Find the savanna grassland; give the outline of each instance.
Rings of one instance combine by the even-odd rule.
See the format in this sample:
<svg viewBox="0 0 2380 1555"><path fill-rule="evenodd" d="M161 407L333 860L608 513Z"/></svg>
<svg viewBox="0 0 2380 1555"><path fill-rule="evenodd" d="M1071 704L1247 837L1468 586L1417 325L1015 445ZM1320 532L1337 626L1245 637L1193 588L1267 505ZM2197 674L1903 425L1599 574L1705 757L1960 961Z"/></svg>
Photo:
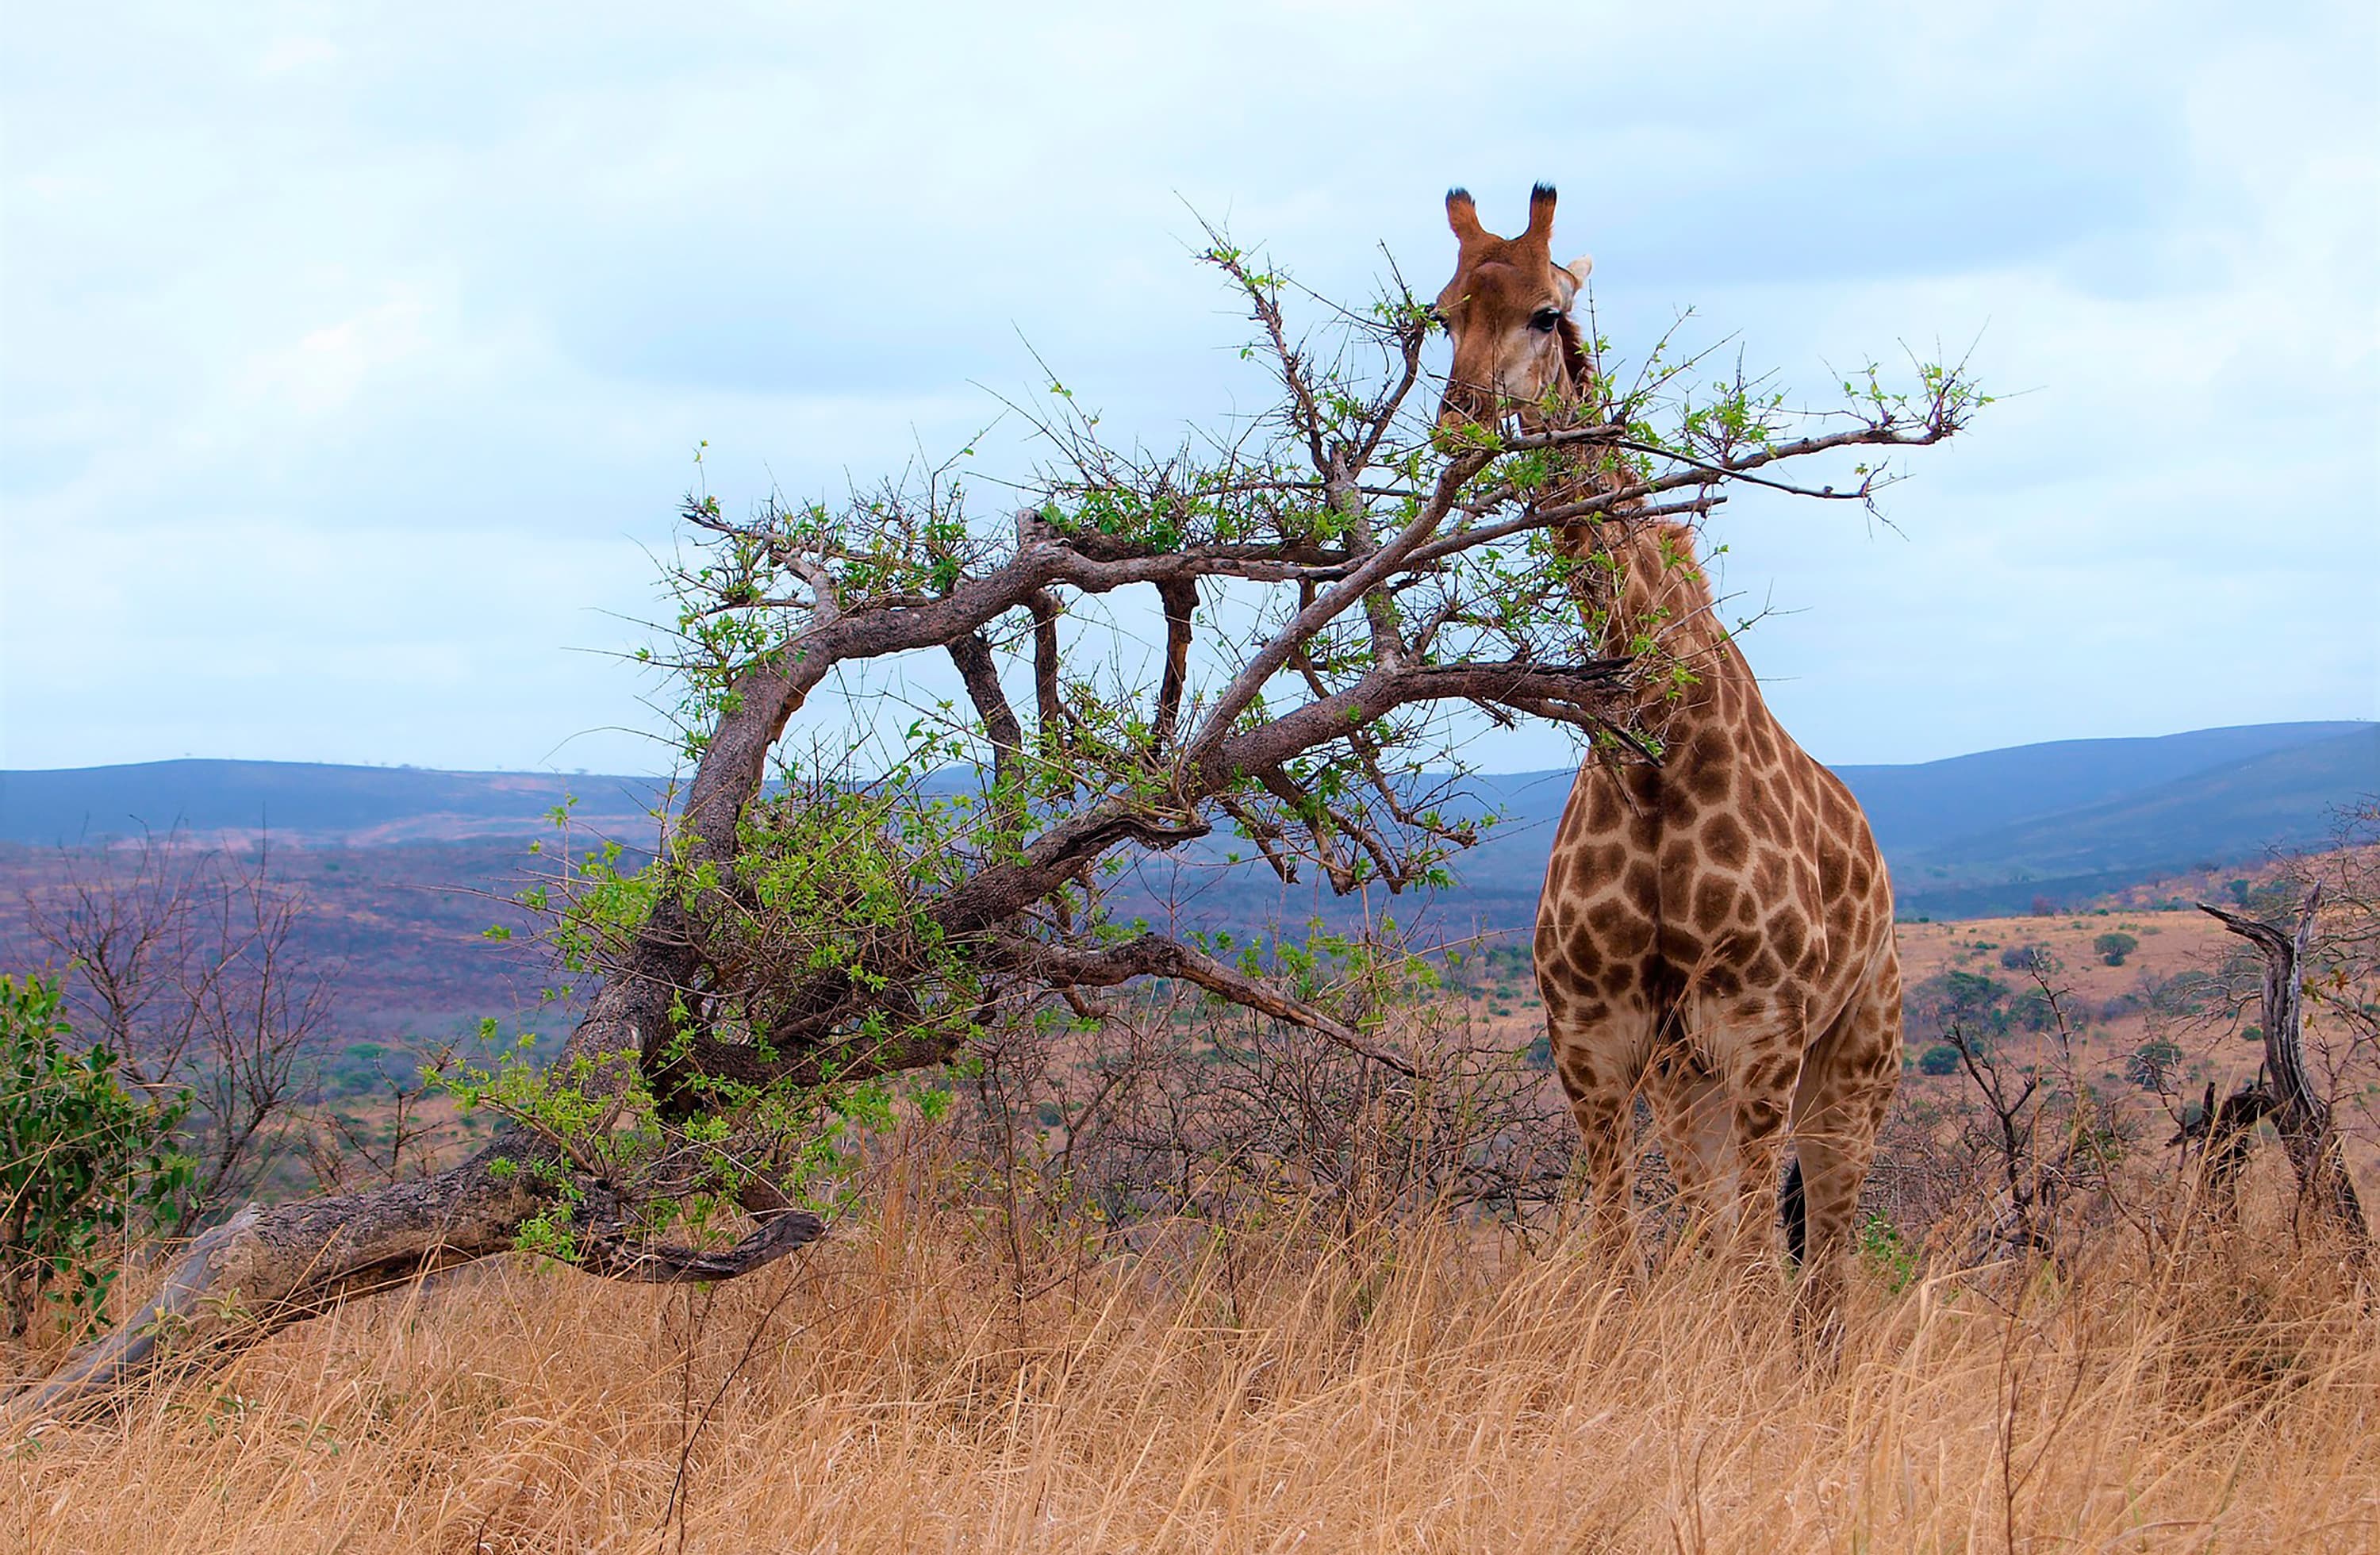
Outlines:
<svg viewBox="0 0 2380 1555"><path fill-rule="evenodd" d="M115 1415L43 1431L0 1464L0 1540L30 1555L121 1551L785 1550L2358 1550L2380 1543L2380 1318L2333 1257L2294 1246L2277 1182L2259 1179L2241 1231L2180 1237L2157 1257L2110 1233L2069 1266L1955 1268L1886 1241L1864 1254L1847 1336L1831 1362L1796 1341L1772 1284L1739 1284L1718 1259L1681 1251L1632 1279L1552 1222L1529 1233L1433 1214L1349 1227L1317 1199L1284 1197L1228 1228L1173 1221L1091 1257L1059 1226L1034 1226L1031 1255L945 1134L912 1122L871 1168L856 1209L810 1253L736 1283L707 1288L624 1287L519 1257L431 1279L280 1333L215 1377L151 1389Z"/></svg>
<svg viewBox="0 0 2380 1555"><path fill-rule="evenodd" d="M2103 911L1901 925L1912 1062L1886 1142L1840 1346L1796 1333L1779 1274L1735 1274L1671 1219L1657 1168L1641 1190L1650 1257L1641 1265L1592 1246L1572 1223L1567 1120L1548 1075L1526 1055L1543 1023L1524 959L1505 949L1453 966L1406 1043L1476 1087L1455 1107L1471 1138L1430 1139L1377 1111L1331 1134L1366 1087L1361 1064L1269 1044L1186 1002L990 1071L935 1121L913 1105L852 1155L832 1234L787 1261L719 1286L622 1285L520 1254L418 1280L270 1336L224 1369L147 1384L108 1413L48 1424L0 1452L0 1548L40 1555L142 1551L2361 1550L2380 1548L2380 1318L2369 1274L2298 1214L2278 1149L2259 1152L2232 1225L2205 1214L2167 1136L2184 1093L2252 1071L2255 1056L2192 983L2228 949L2204 914L2120 903ZM2035 1206L2050 1252L2022 1254L2005 1239L2005 1179L1965 1073L1925 1074L1951 996L2010 1073L2092 1088L2106 1111L2034 1105L2023 1172L2065 1185ZM468 1152L488 1131L432 1090L407 1174ZM52 1329L0 1353L17 1379L53 1367L67 1338ZM2134 1072L2142 1047L2173 1038L2181 1067L2161 1095ZM2046 983L2067 1012L2063 1039L2023 1002ZM113 1297L120 1314L159 1274L136 1261ZM1100 1053L1137 1063L1127 1108ZM342 1103L380 1125L385 1107L358 1087ZM2373 1155L2360 1134L2350 1149L2369 1199Z"/></svg>

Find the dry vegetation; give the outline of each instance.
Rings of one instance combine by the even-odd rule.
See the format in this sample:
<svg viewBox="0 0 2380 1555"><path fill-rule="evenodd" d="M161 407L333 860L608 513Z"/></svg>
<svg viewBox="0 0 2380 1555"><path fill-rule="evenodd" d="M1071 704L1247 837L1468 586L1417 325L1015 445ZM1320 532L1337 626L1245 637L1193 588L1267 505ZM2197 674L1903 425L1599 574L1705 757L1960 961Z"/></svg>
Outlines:
<svg viewBox="0 0 2380 1555"><path fill-rule="evenodd" d="M1531 1236L1442 1214L1334 1227L1315 1200L1281 1197L1229 1224L1164 1221L1099 1257L1044 1255L1020 1296L1008 1229L951 1127L908 1124L869 1171L865 1213L803 1257L727 1286L656 1292L514 1260L468 1269L280 1334L209 1383L146 1391L115 1416L44 1433L0 1470L0 1537L23 1551L675 1549L2360 1549L2380 1537L2380 1319L2317 1251L2294 1256L2273 1178L2237 1238L2203 1236L2154 1261L2115 1235L2070 1268L1921 1269L1886 1246L1870 1253L1840 1362L1811 1367L1767 1292L1729 1287L1716 1260L1679 1255L1627 1282L1556 1226Z"/></svg>
<svg viewBox="0 0 2380 1555"><path fill-rule="evenodd" d="M1124 1006L1104 1030L1013 1034L931 1124L913 1109L854 1160L848 1209L829 1239L789 1263L716 1287L626 1287L520 1257L441 1274L271 1338L220 1373L136 1391L113 1413L48 1427L8 1450L0 1475L0 1547L31 1552L188 1550L2365 1549L2380 1541L2380 1318L2361 1271L2301 1215L2278 1150L2254 1162L2236 1227L2194 1213L2153 1092L2107 1085L2120 1138L2075 1157L2070 1104L2038 1112L2025 1168L2063 1186L2036 1204L2044 1257L2014 1252L2002 1179L1967 1079L1911 1074L1888 1136L1845 1342L1829 1363L1790 1330L1777 1282L1742 1286L1680 1240L1656 1170L1645 1181L1655 1265L1623 1279L1569 1226L1569 1124L1550 1078L1524 1052L1541 1020L1524 960L1474 956L1400 1039L1447 1088L1426 1106L1333 1045L1200 1004L1193 990ZM2095 1084L2151 1029L2128 997L2212 965L2225 940L2204 914L2123 912L1901 927L1912 986L1957 969L2018 981L2004 951L2046 949L2083 1025L2067 1084ZM2011 1028L2010 1060L2051 1075L2051 1039ZM412 1172L462 1145L443 1105ZM2224 1027L2192 1048L2209 1064L2254 1059ZM7 1353L18 1378L47 1370L65 1342ZM2090 949L2111 928L2139 941L2119 968ZM156 1281L153 1263L128 1271L118 1315Z"/></svg>

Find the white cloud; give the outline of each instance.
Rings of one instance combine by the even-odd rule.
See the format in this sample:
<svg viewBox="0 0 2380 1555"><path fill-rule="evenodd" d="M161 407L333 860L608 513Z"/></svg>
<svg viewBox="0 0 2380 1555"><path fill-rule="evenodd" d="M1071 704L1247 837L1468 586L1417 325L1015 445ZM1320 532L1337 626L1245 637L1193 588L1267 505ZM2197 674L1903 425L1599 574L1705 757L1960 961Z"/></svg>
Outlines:
<svg viewBox="0 0 2380 1555"><path fill-rule="evenodd" d="M1837 515L1749 503L1720 521L1732 586L1787 609L1752 639L1778 701L1821 755L1889 760L2034 738L2374 711L2374 212L2373 20L2359 8L1718 7L1694 17L1612 6L1520 57L1480 55L1467 20L1439 7L1308 6L1263 17L1187 9L746 10L687 23L604 7L346 9L311 16L67 7L19 20L20 51L55 67L7 76L9 261L0 278L0 487L8 584L6 765L209 752L521 765L574 733L635 719L632 682L567 648L624 640L600 609L638 609L697 441L722 497L830 488L968 436L994 407L981 391L1034 392L1023 335L1126 431L1248 408L1261 389L1224 350L1242 326L1185 253L1196 210L1228 218L1326 290L1361 290L1385 241L1425 291L1447 259L1438 194L1462 181L1508 222L1537 176L1563 184L1562 245L1597 255L1597 305L1624 347L1689 304L1801 383L1863 352L1969 338L2006 400L1893 495L1900 539ZM641 747L591 736L568 765L641 761ZM1498 766L1560 760L1548 736L1493 747Z"/></svg>
<svg viewBox="0 0 2380 1555"><path fill-rule="evenodd" d="M267 45L257 62L257 74L270 77L322 68L336 63L341 56L341 50L330 41L316 37L289 36L276 39Z"/></svg>

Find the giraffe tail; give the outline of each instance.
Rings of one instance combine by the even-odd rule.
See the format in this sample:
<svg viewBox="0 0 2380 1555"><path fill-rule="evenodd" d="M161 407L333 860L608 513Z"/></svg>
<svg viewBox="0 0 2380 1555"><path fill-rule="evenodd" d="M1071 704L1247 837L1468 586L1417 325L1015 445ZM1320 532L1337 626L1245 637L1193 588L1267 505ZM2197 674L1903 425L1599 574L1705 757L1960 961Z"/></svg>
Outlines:
<svg viewBox="0 0 2380 1555"><path fill-rule="evenodd" d="M1800 1266L1804 1262L1807 1245L1806 1206L1803 1170L1797 1152L1784 1182L1780 1196L1780 1209L1789 1256L1793 1265Z"/></svg>

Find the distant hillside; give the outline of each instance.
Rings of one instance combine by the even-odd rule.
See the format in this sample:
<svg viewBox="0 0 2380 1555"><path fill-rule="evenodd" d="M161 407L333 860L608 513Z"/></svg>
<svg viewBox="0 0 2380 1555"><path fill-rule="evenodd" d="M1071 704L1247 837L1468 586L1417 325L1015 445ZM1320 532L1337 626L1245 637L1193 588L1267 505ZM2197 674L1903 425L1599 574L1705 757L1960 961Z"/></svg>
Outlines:
<svg viewBox="0 0 2380 1555"><path fill-rule="evenodd" d="M639 777L441 771L279 762L185 759L105 767L0 772L0 841L43 846L181 828L204 835L266 830L288 841L364 846L404 842L445 842L531 834L567 796L577 796L576 818L607 831L652 832L648 813L663 790L660 781Z"/></svg>
<svg viewBox="0 0 2380 1555"><path fill-rule="evenodd" d="M2082 899L2147 880L2252 859L2270 848L2319 847L2332 833L2332 811L2361 795L2380 794L2380 729L2363 725L2353 733L2277 749L2119 794L2113 797L1889 852L1904 910L1963 917L2018 910L2040 895L2060 902Z"/></svg>
<svg viewBox="0 0 2380 1555"><path fill-rule="evenodd" d="M1859 798L1882 845L1895 857L2042 816L2095 807L2217 768L2357 734L2373 735L2380 726L2358 722L2275 723L2204 730L2157 737L2060 741L1998 749L1915 765L1848 765L1835 770Z"/></svg>
<svg viewBox="0 0 2380 1555"><path fill-rule="evenodd" d="M2270 847L2320 844L2335 808L2380 788L2380 725L2340 722L2228 727L2153 738L2049 742L1910 766L1847 766L1839 771L1867 808L1893 869L1903 913L1953 917L2021 910L2041 896L2070 903L2182 871L2256 858ZM350 849L502 840L536 834L566 793L579 796L576 819L596 832L635 842L650 839L662 784L648 778L185 760L106 768L0 773L0 841L39 847L182 825L200 835L250 832L264 825L288 843ZM1427 911L1441 924L1517 927L1530 921L1548 851L1572 778L1569 771L1480 776L1470 786L1479 802L1508 818L1456 865L1461 886L1436 903L1397 903L1405 917ZM1219 839L1145 866L1135 892L1142 905L1208 925L1347 914L1308 885L1285 890L1263 869L1221 868L1232 844Z"/></svg>

